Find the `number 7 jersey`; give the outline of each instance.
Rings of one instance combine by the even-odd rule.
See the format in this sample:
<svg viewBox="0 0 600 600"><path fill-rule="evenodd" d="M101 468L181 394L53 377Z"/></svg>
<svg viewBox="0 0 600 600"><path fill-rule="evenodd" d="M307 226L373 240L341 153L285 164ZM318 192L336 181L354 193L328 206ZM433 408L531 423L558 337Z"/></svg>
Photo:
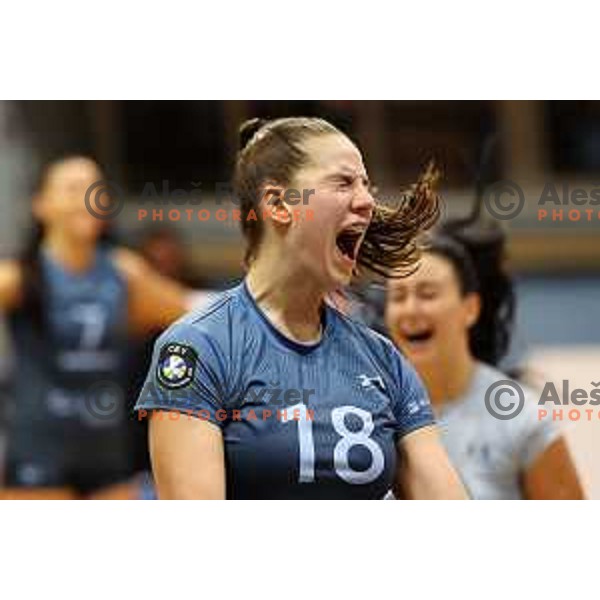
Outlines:
<svg viewBox="0 0 600 600"><path fill-rule="evenodd" d="M29 313L19 310L11 315L9 321L12 331L16 354L12 391L17 404L12 426L20 431L17 437L22 438L24 443L38 431L47 432L56 425L58 438L65 436L63 427L70 425L104 429L118 426L125 421L126 411L124 405L108 415L99 415L90 410L87 403L98 384L107 383L115 388L124 386L127 314L127 295L126 284L113 262L110 249L102 248L97 251L94 263L87 272L78 274L70 273L42 251L40 259L44 283L42 300L45 326L43 333L36 328Z"/></svg>
<svg viewBox="0 0 600 600"><path fill-rule="evenodd" d="M326 304L322 312L323 332L319 343L303 344L289 339L275 328L254 301L245 283L217 296L209 305L186 316L166 331L156 342L151 368L136 406L140 418L148 418L155 411L154 419L206 419L221 428L225 447L227 497L234 499L264 498L269 499L381 499L391 487L396 473L396 444L400 437L434 422L426 392L413 369L388 340Z"/></svg>

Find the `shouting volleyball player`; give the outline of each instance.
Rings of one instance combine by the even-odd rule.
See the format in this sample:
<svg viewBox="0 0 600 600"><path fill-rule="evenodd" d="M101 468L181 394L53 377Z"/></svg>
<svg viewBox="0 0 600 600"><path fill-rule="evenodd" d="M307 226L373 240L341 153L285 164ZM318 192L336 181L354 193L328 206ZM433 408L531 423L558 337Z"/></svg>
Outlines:
<svg viewBox="0 0 600 600"><path fill-rule="evenodd" d="M287 118L264 122L253 120L242 128L242 141L236 167L236 194L241 201L243 230L247 239L247 275L243 283L219 296L208 308L192 313L171 327L157 342L150 371L136 408L150 419L150 450L160 498L301 498L380 499L392 488L400 498L465 498L465 491L438 438L426 393L411 367L388 341L337 311L326 298L350 282L358 264L385 273L399 272L416 261L416 236L436 220L439 205L426 177L413 187L404 204L396 210L374 204L361 154L355 145L331 124L316 118ZM298 192L310 191L308 206L289 201Z"/></svg>
<svg viewBox="0 0 600 600"><path fill-rule="evenodd" d="M129 335L143 335L165 328L189 308L183 288L152 271L141 258L126 249L113 247L108 241L107 222L89 214L83 201L86 191L103 177L96 163L86 157L71 157L51 164L44 170L33 201L34 229L31 241L20 260L0 262L0 309L7 313L16 355L12 391L15 409L9 425L5 489L0 494L9 497L107 497L129 495L129 486L123 485L131 475L131 452L127 444L125 402L108 412L110 404L119 400L114 392L125 388L126 349Z"/></svg>

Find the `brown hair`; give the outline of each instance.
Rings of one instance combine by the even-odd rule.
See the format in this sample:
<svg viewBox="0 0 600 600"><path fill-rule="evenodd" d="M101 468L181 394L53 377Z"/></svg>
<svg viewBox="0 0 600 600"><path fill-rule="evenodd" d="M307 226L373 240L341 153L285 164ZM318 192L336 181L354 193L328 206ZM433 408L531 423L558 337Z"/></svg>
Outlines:
<svg viewBox="0 0 600 600"><path fill-rule="evenodd" d="M45 233L42 223L33 217L29 236L19 258L23 276L23 300L18 310L29 318L38 332L46 334L45 306L46 292L41 259L41 247ZM66 155L46 164L42 168L37 177L33 191L33 196L42 193L53 170L58 167L70 162L85 160L91 162L102 172L99 163L93 158L81 155ZM114 237L112 227L106 227L97 243L108 245L114 243Z"/></svg>
<svg viewBox="0 0 600 600"><path fill-rule="evenodd" d="M252 119L244 123L240 129L240 148L237 159L234 178L235 193L240 202L242 230L248 242L245 258L246 265L256 258L263 233L262 219L248 219L251 210L258 213L262 185L269 180L282 185L288 185L297 171L309 163L310 158L303 146L303 142L311 136L334 134L345 135L329 122L319 118L292 117L272 120ZM420 243L420 234L433 226L439 217L439 198L435 193L433 187L438 178L438 174L431 163L414 185L400 195L400 199L393 204L376 202L371 223L366 232L357 260L359 265L385 277L397 277L406 275L413 271L419 257Z"/></svg>

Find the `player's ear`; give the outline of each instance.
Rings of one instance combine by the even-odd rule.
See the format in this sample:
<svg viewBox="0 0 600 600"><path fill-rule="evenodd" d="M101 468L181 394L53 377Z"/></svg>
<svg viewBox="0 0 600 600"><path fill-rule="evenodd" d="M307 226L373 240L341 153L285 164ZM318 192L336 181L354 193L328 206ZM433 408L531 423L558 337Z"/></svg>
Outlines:
<svg viewBox="0 0 600 600"><path fill-rule="evenodd" d="M481 311L481 296L477 293L472 292L465 295L463 302L464 302L466 322L468 328L473 327L477 322L479 318Z"/></svg>
<svg viewBox="0 0 600 600"><path fill-rule="evenodd" d="M263 211L267 211L271 220L280 225L286 225L290 223L292 218L291 212L284 200L284 187L277 184L267 184L263 189L261 201L261 207Z"/></svg>
<svg viewBox="0 0 600 600"><path fill-rule="evenodd" d="M38 193L39 194L35 194L32 200L32 213L35 219L43 223L46 219L47 211L47 203L42 195Z"/></svg>

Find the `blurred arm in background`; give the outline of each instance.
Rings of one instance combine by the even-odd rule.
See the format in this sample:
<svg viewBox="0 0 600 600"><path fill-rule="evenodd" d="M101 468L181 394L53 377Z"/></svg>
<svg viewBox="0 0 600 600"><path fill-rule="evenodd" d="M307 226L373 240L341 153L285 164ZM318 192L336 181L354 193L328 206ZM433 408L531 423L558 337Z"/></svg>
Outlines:
<svg viewBox="0 0 600 600"><path fill-rule="evenodd" d="M0 311L7 312L15 307L18 303L20 296L21 276L17 261L10 260L0 261Z"/></svg>
<svg viewBox="0 0 600 600"><path fill-rule="evenodd" d="M394 490L395 497L399 498L420 500L429 499L456 499L461 500L470 499L442 444L436 429L432 427L424 427L403 437L398 443L398 456L397 479Z"/></svg>
<svg viewBox="0 0 600 600"><path fill-rule="evenodd" d="M523 486L524 496L528 499L538 500L549 499L571 499L576 500L585 499L584 493L566 443L564 436L560 436L557 440L550 444L535 460L523 476Z"/></svg>
<svg viewBox="0 0 600 600"><path fill-rule="evenodd" d="M127 249L121 248L114 253L117 266L127 281L129 296L129 321L131 331L137 335L147 335L167 327L193 307L199 304L203 298L203 293L196 290L190 290L171 279L160 274L149 265L142 257Z"/></svg>

